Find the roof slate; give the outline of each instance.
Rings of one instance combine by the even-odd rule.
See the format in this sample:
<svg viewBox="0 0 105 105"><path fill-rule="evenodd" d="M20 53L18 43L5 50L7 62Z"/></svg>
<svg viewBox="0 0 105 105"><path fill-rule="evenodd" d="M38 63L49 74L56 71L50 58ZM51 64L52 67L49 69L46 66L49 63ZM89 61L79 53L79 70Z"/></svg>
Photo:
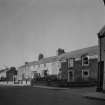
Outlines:
<svg viewBox="0 0 105 105"><path fill-rule="evenodd" d="M6 68L7 69L4 69L0 70L0 73L10 70Z"/></svg>
<svg viewBox="0 0 105 105"><path fill-rule="evenodd" d="M100 30L98 34L101 36L105 35L105 25L104 25L101 30Z"/></svg>
<svg viewBox="0 0 105 105"><path fill-rule="evenodd" d="M86 54L87 55L91 56L94 55L98 55L98 46L94 46L86 48L85 48L73 51L63 54L59 57L59 60L70 58L78 58Z"/></svg>
<svg viewBox="0 0 105 105"><path fill-rule="evenodd" d="M49 63L54 62L58 60L58 56L51 56L53 57L48 57L43 59L37 62L40 64L47 63Z"/></svg>

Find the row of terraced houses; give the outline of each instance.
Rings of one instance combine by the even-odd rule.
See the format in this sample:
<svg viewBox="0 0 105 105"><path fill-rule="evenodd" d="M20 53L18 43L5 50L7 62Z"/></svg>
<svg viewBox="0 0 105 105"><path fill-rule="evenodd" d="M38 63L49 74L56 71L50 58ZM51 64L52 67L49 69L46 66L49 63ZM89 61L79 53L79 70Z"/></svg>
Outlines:
<svg viewBox="0 0 105 105"><path fill-rule="evenodd" d="M27 62L23 65L19 67L18 68L17 80L19 81L23 81L26 80L30 81L34 78L38 77L42 78L46 76L46 74L49 75L55 75L58 79L65 80L69 82L74 81L74 82L80 80L97 80L98 62L98 46L93 46L91 47L85 48L69 52L62 54L58 56L47 57L40 60L31 62Z"/></svg>

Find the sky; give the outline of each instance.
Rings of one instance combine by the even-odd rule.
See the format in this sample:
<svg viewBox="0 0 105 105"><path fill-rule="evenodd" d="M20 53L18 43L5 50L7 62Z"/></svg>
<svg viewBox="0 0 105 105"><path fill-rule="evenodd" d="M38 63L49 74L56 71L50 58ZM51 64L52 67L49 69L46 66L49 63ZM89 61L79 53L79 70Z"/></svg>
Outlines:
<svg viewBox="0 0 105 105"><path fill-rule="evenodd" d="M37 60L38 56L39 53L43 53L45 57L54 56L56 55L56 50L59 48L63 48L67 52L78 49L96 45L98 44L98 41L97 34L102 27L105 23L105 7L102 1L103 0L0 0L0 65L7 66L19 66L24 64L24 62L28 61L28 62L32 61Z"/></svg>

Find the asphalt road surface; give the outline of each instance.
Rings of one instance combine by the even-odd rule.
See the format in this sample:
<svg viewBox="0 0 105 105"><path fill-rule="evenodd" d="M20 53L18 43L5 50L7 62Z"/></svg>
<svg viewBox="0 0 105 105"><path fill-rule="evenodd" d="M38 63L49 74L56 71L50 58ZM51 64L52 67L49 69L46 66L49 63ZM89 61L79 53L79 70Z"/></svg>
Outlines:
<svg viewBox="0 0 105 105"><path fill-rule="evenodd" d="M96 100L88 99L82 97L78 94L73 94L73 93L72 89L66 90L57 90L41 88L29 87L0 87L0 105L105 105L105 101Z"/></svg>

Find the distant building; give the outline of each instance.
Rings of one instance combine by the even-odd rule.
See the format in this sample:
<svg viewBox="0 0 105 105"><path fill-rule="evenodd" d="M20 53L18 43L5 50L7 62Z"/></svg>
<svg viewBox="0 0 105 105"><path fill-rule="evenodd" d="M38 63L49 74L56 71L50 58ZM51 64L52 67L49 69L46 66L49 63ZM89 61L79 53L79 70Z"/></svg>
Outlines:
<svg viewBox="0 0 105 105"><path fill-rule="evenodd" d="M98 63L98 46L94 46L92 47L84 48L79 50L73 51L69 52L71 53L66 53L60 56L59 59L61 62L61 79L67 80L69 82L74 81L89 80L89 79L92 80L97 80Z"/></svg>
<svg viewBox="0 0 105 105"><path fill-rule="evenodd" d="M10 69L6 68L1 70L0 71L0 79L3 79L7 77L6 74L6 72Z"/></svg>
<svg viewBox="0 0 105 105"><path fill-rule="evenodd" d="M35 78L35 74L36 75L43 78L44 77L47 75L58 75L60 67L60 62L58 61L58 57L56 56L52 56L54 57L50 57L44 58L38 61L29 62L27 65L23 65L18 68L18 80L27 80L25 79L31 80L34 76Z"/></svg>
<svg viewBox="0 0 105 105"><path fill-rule="evenodd" d="M31 80L32 78L32 74L29 63L23 65L19 67L18 66L17 72L18 70L17 79L20 81Z"/></svg>
<svg viewBox="0 0 105 105"><path fill-rule="evenodd" d="M17 77L17 69L16 71L15 67L11 67L6 73L6 74L7 81L16 81Z"/></svg>

